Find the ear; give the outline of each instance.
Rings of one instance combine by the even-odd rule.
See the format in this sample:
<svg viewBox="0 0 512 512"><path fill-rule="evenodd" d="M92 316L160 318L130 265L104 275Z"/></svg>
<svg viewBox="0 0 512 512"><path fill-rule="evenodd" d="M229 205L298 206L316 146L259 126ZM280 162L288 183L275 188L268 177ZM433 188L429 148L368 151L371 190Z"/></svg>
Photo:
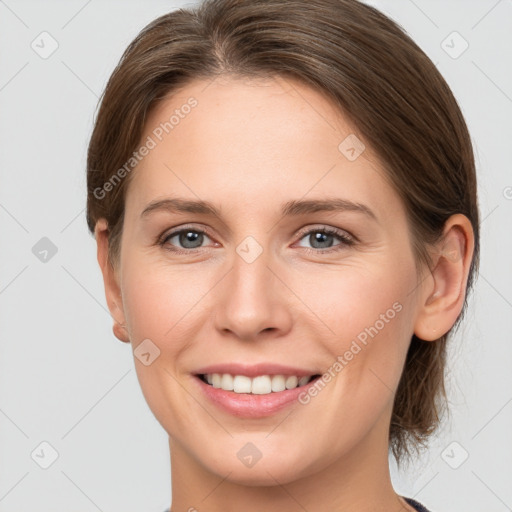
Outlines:
<svg viewBox="0 0 512 512"><path fill-rule="evenodd" d="M446 221L441 241L436 245L434 253L434 267L429 278L425 280L420 297L419 310L414 327L414 334L419 338L426 341L435 341L451 329L460 313L464 303L468 275L474 249L474 235L471 223L467 217L461 214L454 214Z"/></svg>
<svg viewBox="0 0 512 512"><path fill-rule="evenodd" d="M130 341L127 330L125 326L125 318L121 292L116 271L108 260L108 235L109 233L107 221L102 218L97 221L95 228L95 236L97 243L97 258L102 272L107 303L110 313L114 321L113 328L114 335L121 341L129 343Z"/></svg>

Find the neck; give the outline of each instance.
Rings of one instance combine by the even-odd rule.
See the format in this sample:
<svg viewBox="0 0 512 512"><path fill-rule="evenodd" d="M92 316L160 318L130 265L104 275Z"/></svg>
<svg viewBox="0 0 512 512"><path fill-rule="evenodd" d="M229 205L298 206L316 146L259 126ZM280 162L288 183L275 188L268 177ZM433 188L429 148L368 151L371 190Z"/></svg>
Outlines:
<svg viewBox="0 0 512 512"><path fill-rule="evenodd" d="M269 481L267 485L249 486L230 481L230 475L217 475L204 466L177 442L170 438L169 443L171 455L172 489L172 512L186 511L191 512L235 512L241 510L245 512L289 512L303 510L315 510L315 512L360 512L379 511L408 512L413 510L393 489L390 477L388 455L388 432L389 418L382 418L363 440L348 453L318 471L306 472L303 477L283 485L280 481L269 474Z"/></svg>

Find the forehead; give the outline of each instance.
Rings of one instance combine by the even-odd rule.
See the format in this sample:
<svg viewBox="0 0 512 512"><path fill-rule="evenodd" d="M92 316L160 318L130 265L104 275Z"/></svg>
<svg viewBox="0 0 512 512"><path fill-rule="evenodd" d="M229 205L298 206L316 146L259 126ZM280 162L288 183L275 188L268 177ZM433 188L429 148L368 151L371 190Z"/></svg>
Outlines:
<svg viewBox="0 0 512 512"><path fill-rule="evenodd" d="M162 135L167 140L186 137L190 142L209 143L222 142L222 154L251 150L259 143L272 147L281 144L281 155L285 155L295 149L293 141L311 141L305 149L311 145L336 148L341 138L353 132L353 128L335 105L319 92L295 80L279 77L264 79L251 79L239 77L219 77L213 80L197 80L179 89L156 106L147 118L145 132L149 134L160 126L165 130L165 123L171 121L172 129ZM235 147L229 144L230 139L244 145Z"/></svg>
<svg viewBox="0 0 512 512"><path fill-rule="evenodd" d="M136 167L128 195L141 208L151 200L169 193L207 199L215 193L221 204L229 202L250 205L272 198L293 199L309 194L352 196L354 200L369 201L379 206L392 198L393 191L384 183L382 166L367 144L358 158L353 158L354 151L347 153L356 144L355 151L361 151L364 143L355 133L348 119L321 93L290 78L255 79L219 77L214 80L197 80L183 87L158 104L148 116L141 143L151 139L154 146Z"/></svg>

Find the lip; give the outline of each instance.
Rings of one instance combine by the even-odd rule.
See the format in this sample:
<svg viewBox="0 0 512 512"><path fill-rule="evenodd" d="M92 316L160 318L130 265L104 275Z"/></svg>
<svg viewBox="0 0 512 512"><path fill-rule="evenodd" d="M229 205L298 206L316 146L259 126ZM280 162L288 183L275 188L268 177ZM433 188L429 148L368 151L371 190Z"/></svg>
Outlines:
<svg viewBox="0 0 512 512"><path fill-rule="evenodd" d="M223 364L219 364L207 366L194 371L194 374L210 374L217 373L221 374L242 375L253 378L262 375L278 375L302 377L315 375L322 372L301 368L297 368L271 363L260 363L251 365L236 363L225 363Z"/></svg>
<svg viewBox="0 0 512 512"><path fill-rule="evenodd" d="M250 365L230 364L214 365L202 368L195 372L194 379L206 399L225 412L236 417L245 418L262 418L271 416L291 405L298 402L299 395L307 390L309 386L313 385L320 376L319 372L266 363L264 364ZM237 393L213 387L202 380L200 375L213 373L228 373L234 375L245 375L249 377L254 377L260 375L294 375L298 377L317 375L319 376L304 385L288 390L261 395L245 393Z"/></svg>

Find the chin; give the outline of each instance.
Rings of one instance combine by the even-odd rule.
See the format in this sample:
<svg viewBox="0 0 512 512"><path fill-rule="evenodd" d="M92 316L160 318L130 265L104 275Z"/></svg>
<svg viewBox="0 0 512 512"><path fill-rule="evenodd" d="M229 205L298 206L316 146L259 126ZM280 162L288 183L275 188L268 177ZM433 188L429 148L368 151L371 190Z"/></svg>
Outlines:
<svg viewBox="0 0 512 512"><path fill-rule="evenodd" d="M231 448L221 449L218 453L212 454L210 460L204 460L204 451L198 458L206 470L239 485L250 486L272 486L289 483L314 473L314 470L306 457L312 453L295 453L285 446L274 452L266 452L264 447L261 451L261 458L250 460L246 453L251 453L252 448L246 448L245 452L239 449L234 457L227 457L226 453L233 452ZM253 456L258 457L255 450Z"/></svg>
<svg viewBox="0 0 512 512"><path fill-rule="evenodd" d="M252 468L241 468L236 465L227 465L220 468L218 474L223 477L229 474L227 480L235 484L252 487L263 487L267 486L272 487L281 484L287 484L300 478L300 468L290 466L278 463L274 464L270 462L266 466L260 465L261 461L257 465Z"/></svg>

